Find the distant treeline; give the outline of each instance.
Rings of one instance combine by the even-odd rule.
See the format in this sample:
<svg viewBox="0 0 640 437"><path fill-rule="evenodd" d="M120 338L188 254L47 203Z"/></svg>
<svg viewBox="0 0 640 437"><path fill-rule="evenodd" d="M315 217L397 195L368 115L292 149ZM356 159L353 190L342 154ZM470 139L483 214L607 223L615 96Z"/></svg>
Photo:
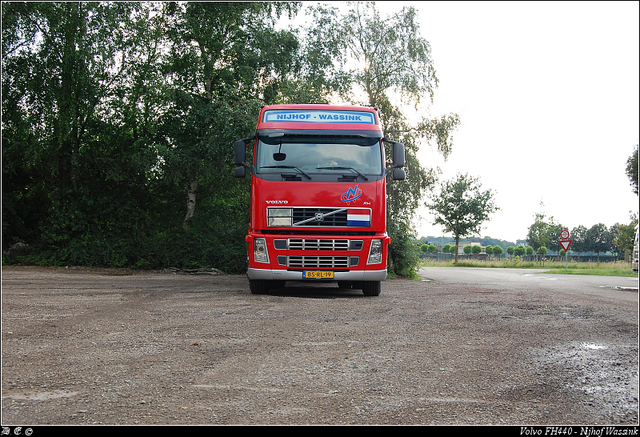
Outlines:
<svg viewBox="0 0 640 437"><path fill-rule="evenodd" d="M514 243L509 241L502 240L489 237L460 239L460 248L472 242L479 242L483 247L490 246L501 246L505 253L506 253L507 248L511 246L525 245L527 240L518 240ZM446 244L455 245L455 240L450 237L439 237L429 236L427 237L421 237L420 244L428 243L441 247L445 246Z"/></svg>

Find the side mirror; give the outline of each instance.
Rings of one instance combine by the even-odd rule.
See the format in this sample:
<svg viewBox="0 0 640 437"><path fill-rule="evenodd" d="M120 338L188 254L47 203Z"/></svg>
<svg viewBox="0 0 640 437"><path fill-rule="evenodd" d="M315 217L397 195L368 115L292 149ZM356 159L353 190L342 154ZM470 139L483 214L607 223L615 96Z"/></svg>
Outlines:
<svg viewBox="0 0 640 437"><path fill-rule="evenodd" d="M235 165L240 166L244 164L245 164L246 158L246 149L245 140L239 140L234 143L234 157Z"/></svg>
<svg viewBox="0 0 640 437"><path fill-rule="evenodd" d="M393 180L405 180L406 174L402 167L406 166L405 165L405 156L404 145L401 143L385 139L382 140L388 142L392 144L392 165L385 171L393 170L392 174Z"/></svg>
<svg viewBox="0 0 640 437"><path fill-rule="evenodd" d="M234 168L234 177L239 178L244 178L246 175L246 168L242 166L240 166Z"/></svg>
<svg viewBox="0 0 640 437"><path fill-rule="evenodd" d="M406 174L405 175L405 170L401 168L395 168L393 169L392 178L395 180L405 180Z"/></svg>
<svg viewBox="0 0 640 437"><path fill-rule="evenodd" d="M245 177L246 173L246 168L251 168L246 162L246 143L252 139L252 138L245 139L239 140L234 143L234 162L237 167L234 170L234 177L239 178Z"/></svg>
<svg viewBox="0 0 640 437"><path fill-rule="evenodd" d="M401 143L393 142L393 168L400 168L404 167L405 163L405 156L404 145Z"/></svg>

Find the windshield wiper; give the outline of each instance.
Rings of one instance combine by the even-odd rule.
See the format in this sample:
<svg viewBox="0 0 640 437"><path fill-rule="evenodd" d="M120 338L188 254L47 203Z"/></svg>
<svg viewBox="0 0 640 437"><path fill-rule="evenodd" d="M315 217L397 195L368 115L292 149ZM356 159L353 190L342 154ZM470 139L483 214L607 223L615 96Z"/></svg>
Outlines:
<svg viewBox="0 0 640 437"><path fill-rule="evenodd" d="M353 167L345 166L327 166L325 167L316 167L316 169L337 170L350 170L354 172L359 176L362 177L367 182L368 178L364 176L364 175L354 168Z"/></svg>
<svg viewBox="0 0 640 437"><path fill-rule="evenodd" d="M296 166L286 165L273 165L269 166L262 166L259 168L277 168L290 169L294 169L298 171L299 173L303 175L309 179L311 179L311 177L306 173L297 167Z"/></svg>

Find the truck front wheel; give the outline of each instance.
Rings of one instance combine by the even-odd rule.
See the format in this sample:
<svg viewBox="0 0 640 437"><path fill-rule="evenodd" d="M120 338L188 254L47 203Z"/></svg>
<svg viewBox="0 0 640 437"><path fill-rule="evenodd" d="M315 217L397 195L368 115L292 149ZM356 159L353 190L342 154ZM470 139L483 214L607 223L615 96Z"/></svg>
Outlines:
<svg viewBox="0 0 640 437"><path fill-rule="evenodd" d="M379 281L366 281L362 283L362 290L364 295L367 296L379 296L379 295L381 291L381 282Z"/></svg>
<svg viewBox="0 0 640 437"><path fill-rule="evenodd" d="M249 280L250 290L252 294L267 294L269 290L273 289L282 288L285 286L285 281L279 281L273 280L275 281L263 280Z"/></svg>
<svg viewBox="0 0 640 437"><path fill-rule="evenodd" d="M262 280L250 280L249 282L251 294L265 294L267 293L269 289L268 284L266 281Z"/></svg>

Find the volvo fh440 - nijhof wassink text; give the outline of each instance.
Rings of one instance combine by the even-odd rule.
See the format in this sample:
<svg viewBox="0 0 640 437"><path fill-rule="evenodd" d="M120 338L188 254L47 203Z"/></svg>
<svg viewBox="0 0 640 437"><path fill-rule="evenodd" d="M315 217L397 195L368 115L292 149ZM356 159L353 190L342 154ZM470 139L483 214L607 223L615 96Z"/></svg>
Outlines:
<svg viewBox="0 0 640 437"><path fill-rule="evenodd" d="M384 138L377 109L369 107L310 105L272 105L261 108L255 136L235 142L235 177L245 177L248 169L252 178L250 227L246 240L248 244L248 276L252 294L266 293L269 289L283 287L286 281L336 281L341 288L361 288L365 295L377 296L387 275L387 252L389 240L386 230L386 176L390 171L393 179L404 180L404 145ZM392 164L386 167L384 142L392 145ZM253 145L252 162L246 163L247 145Z"/></svg>

